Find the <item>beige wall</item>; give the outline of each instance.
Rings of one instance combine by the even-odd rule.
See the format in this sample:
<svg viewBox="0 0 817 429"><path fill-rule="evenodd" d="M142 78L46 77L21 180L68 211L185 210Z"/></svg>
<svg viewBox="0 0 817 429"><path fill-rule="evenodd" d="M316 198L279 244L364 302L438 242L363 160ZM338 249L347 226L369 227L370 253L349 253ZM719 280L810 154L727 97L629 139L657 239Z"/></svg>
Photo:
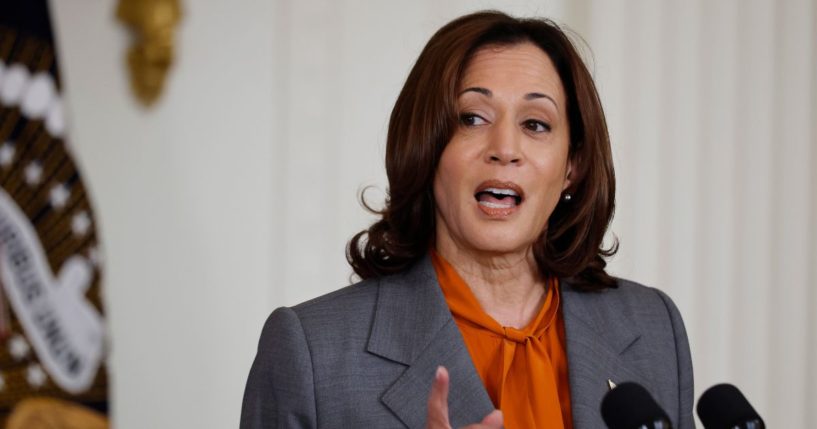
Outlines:
<svg viewBox="0 0 817 429"><path fill-rule="evenodd" d="M806 418L817 401L814 388L817 378L811 364L817 357L817 319L813 317L817 293L817 213L814 209L817 198L817 134L813 133L817 112L817 4L809 0L780 2L754 1L685 2L681 4L645 1L589 1L582 17L586 36L595 53L597 76L610 122L620 186L619 207L612 229L622 240L621 254L613 261L612 271L662 288L673 297L683 313L691 341L698 393L715 382L730 382L739 386L773 427L808 427Z"/></svg>
<svg viewBox="0 0 817 429"><path fill-rule="evenodd" d="M276 256L272 232L279 223L272 201L276 104L273 91L272 7L268 1L245 2L241 9L231 2L198 0L186 3L186 16L179 35L179 58L160 106L148 112L133 103L122 63L127 38L113 19L115 2L96 0L52 2L71 121L71 138L76 157L95 206L103 245L106 313L110 329L110 368L114 422L116 428L236 428L243 387L263 321L270 309Z"/></svg>

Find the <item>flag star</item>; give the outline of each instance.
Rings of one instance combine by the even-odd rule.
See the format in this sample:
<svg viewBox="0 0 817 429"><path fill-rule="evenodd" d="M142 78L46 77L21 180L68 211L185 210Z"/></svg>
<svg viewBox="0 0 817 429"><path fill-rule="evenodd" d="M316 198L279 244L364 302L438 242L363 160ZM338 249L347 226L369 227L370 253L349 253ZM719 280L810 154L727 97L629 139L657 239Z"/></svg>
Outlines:
<svg viewBox="0 0 817 429"><path fill-rule="evenodd" d="M83 236L87 234L89 229L91 225L91 221L89 216L87 212L83 211L76 214L72 217L71 228L74 235L79 236Z"/></svg>
<svg viewBox="0 0 817 429"><path fill-rule="evenodd" d="M34 186L39 184L42 177L43 170L41 165L38 161L33 161L26 167L24 171L25 179L26 183L31 186Z"/></svg>
<svg viewBox="0 0 817 429"><path fill-rule="evenodd" d="M40 71L32 77L27 87L23 93L20 105L20 109L24 115L31 119L41 119L46 114L52 100L56 94L56 89L54 80L47 71Z"/></svg>
<svg viewBox="0 0 817 429"><path fill-rule="evenodd" d="M49 198L51 206L58 209L64 207L68 200L70 196L70 192L64 184L59 184L54 186L51 190L49 194Z"/></svg>
<svg viewBox="0 0 817 429"><path fill-rule="evenodd" d="M25 90L29 83L30 77L30 73L25 65L18 63L14 63L4 72L4 76L0 90L0 101L7 106L14 106L18 104Z"/></svg>
<svg viewBox="0 0 817 429"><path fill-rule="evenodd" d="M21 335L17 334L10 339L8 343L8 347L10 355L17 361L21 360L29 354L30 348L25 338Z"/></svg>
<svg viewBox="0 0 817 429"><path fill-rule="evenodd" d="M62 104L59 96L55 96L50 105L46 114L45 125L46 130L54 137L62 137L65 130L65 119L63 113Z"/></svg>
<svg viewBox="0 0 817 429"><path fill-rule="evenodd" d="M41 366L38 364L32 364L27 367L26 372L26 379L28 383L31 387L38 388L42 387L45 384L47 377Z"/></svg>
<svg viewBox="0 0 817 429"><path fill-rule="evenodd" d="M8 167L12 162L14 158L15 152L15 148L12 143L7 141L0 147L0 166L4 167Z"/></svg>

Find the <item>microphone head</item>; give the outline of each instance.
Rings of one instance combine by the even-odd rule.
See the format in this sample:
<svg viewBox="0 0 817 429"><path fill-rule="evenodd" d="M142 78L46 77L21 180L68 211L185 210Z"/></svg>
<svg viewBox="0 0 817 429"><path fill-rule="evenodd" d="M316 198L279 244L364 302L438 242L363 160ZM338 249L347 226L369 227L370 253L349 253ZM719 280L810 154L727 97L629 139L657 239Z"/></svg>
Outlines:
<svg viewBox="0 0 817 429"><path fill-rule="evenodd" d="M610 429L635 429L643 425L648 426L657 421L671 422L667 415L644 387L636 383L628 382L620 384L605 395L601 405L601 413L605 422Z"/></svg>
<svg viewBox="0 0 817 429"><path fill-rule="evenodd" d="M730 384L718 384L710 388L701 395L697 407L697 412L700 419L706 429L731 428L750 421L756 420L763 423L761 418L738 388Z"/></svg>

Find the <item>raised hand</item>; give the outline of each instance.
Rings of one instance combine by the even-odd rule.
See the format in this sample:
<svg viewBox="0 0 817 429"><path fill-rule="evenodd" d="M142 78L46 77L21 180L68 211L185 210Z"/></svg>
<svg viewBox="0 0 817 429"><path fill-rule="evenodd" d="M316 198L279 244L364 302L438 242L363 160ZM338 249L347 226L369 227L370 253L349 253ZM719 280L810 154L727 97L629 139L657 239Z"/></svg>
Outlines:
<svg viewBox="0 0 817 429"><path fill-rule="evenodd" d="M448 396L450 381L448 371L440 365L437 369L428 400L428 412L426 424L426 429L451 429L448 412ZM500 410L495 410L490 413L479 423L467 426L462 429L501 429L503 420L502 414Z"/></svg>

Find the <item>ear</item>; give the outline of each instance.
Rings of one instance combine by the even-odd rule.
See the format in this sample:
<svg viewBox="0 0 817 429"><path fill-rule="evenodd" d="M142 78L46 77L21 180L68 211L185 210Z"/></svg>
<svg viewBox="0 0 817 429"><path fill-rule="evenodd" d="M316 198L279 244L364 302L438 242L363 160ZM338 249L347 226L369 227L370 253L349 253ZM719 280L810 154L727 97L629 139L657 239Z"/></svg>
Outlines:
<svg viewBox="0 0 817 429"><path fill-rule="evenodd" d="M567 162L565 178L562 191L564 191L569 188L572 184L573 168L574 160L570 157Z"/></svg>

